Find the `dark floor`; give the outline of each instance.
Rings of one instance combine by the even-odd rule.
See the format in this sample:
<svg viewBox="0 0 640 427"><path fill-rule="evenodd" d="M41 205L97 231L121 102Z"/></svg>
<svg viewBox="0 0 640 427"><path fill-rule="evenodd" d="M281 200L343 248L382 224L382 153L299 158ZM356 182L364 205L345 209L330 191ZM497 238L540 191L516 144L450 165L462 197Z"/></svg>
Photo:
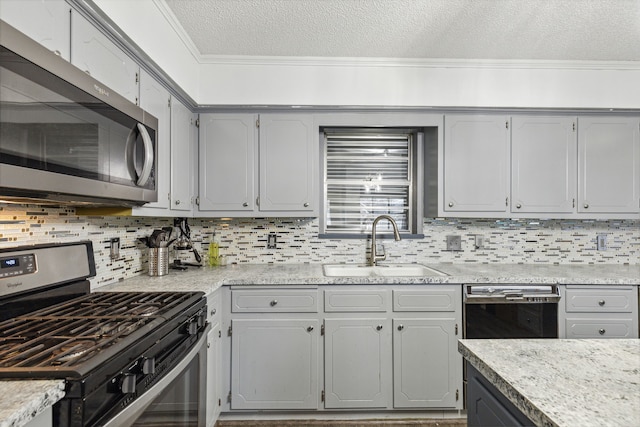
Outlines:
<svg viewBox="0 0 640 427"><path fill-rule="evenodd" d="M234 420L218 421L215 427L373 427L377 426L384 427L466 427L466 418L454 418L452 419L417 419L395 420L380 420L376 419L366 420L269 420L265 421L245 420Z"/></svg>

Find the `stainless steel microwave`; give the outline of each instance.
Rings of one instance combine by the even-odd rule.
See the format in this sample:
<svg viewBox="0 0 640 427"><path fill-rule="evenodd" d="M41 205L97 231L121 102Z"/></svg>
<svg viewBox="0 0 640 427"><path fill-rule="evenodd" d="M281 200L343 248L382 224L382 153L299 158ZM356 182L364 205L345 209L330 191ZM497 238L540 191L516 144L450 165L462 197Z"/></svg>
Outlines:
<svg viewBox="0 0 640 427"><path fill-rule="evenodd" d="M134 206L157 200L156 165L157 119L87 74L56 55L4 22L0 20L0 201L47 202L78 204Z"/></svg>

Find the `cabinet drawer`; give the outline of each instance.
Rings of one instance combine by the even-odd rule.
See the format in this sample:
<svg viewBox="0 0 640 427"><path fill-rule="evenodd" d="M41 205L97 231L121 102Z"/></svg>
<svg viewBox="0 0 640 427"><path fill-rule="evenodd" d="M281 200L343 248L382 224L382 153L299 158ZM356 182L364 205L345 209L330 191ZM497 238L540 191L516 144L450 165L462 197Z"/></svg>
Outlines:
<svg viewBox="0 0 640 427"><path fill-rule="evenodd" d="M325 312L386 312L389 306L388 297L388 291L384 289L376 290L324 290L324 308Z"/></svg>
<svg viewBox="0 0 640 427"><path fill-rule="evenodd" d="M638 338L634 331L632 319L618 319L596 318L568 318L565 320L566 328L566 338Z"/></svg>
<svg viewBox="0 0 640 427"><path fill-rule="evenodd" d="M633 311L633 305L635 300L634 295L633 288L625 289L575 289L567 288L565 298L566 312L583 312L596 313L600 312L604 313L609 312L625 312L629 313Z"/></svg>
<svg viewBox="0 0 640 427"><path fill-rule="evenodd" d="M276 290L267 289L263 290L232 290L232 312L238 313L245 312L318 312L318 294L317 289L309 290L296 289L282 290Z"/></svg>
<svg viewBox="0 0 640 427"><path fill-rule="evenodd" d="M456 301L460 302L460 298L456 296L456 289L452 288L433 288L425 289L393 290L393 311L400 312L406 311L419 312L451 312L456 311Z"/></svg>

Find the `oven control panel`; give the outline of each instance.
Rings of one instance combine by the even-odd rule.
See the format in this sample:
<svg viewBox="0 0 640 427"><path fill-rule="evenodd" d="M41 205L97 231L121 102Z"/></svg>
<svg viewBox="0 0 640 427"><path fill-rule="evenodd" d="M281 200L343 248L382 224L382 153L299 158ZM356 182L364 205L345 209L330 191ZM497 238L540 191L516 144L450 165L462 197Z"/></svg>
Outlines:
<svg viewBox="0 0 640 427"><path fill-rule="evenodd" d="M36 260L34 254L30 253L31 254L22 254L14 256L10 256L0 257L0 278L12 277L35 273L36 271Z"/></svg>

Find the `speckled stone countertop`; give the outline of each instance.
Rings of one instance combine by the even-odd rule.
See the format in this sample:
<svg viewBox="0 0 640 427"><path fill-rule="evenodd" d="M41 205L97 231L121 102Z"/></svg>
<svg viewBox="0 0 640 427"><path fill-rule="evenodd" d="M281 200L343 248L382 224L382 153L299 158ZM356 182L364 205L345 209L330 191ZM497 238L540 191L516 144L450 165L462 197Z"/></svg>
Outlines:
<svg viewBox="0 0 640 427"><path fill-rule="evenodd" d="M431 264L427 266L446 274L421 277L328 277L323 274L322 264L245 264L220 267L191 267L186 271L170 270L169 275L157 277L142 275L113 284L101 287L99 291L162 291L166 290L211 292L223 285L330 285L353 284L438 284L479 283L504 284L579 284L602 285L640 285L640 265L592 265L578 266L523 264L512 265L498 264Z"/></svg>
<svg viewBox="0 0 640 427"><path fill-rule="evenodd" d="M41 380L19 381L8 381L0 381L0 427L16 427L24 425L52 405L61 399L64 395L64 381L60 380Z"/></svg>
<svg viewBox="0 0 640 427"><path fill-rule="evenodd" d="M459 351L468 361L537 426L578 426L583 427L620 426L640 426L640 339L620 340L529 340L523 339L499 340L482 340L459 340Z"/></svg>
<svg viewBox="0 0 640 427"><path fill-rule="evenodd" d="M170 270L167 276L152 277L145 274L95 289L97 291L201 291L208 294L225 285L233 286L264 285L304 285L309 286L363 284L459 284L466 283L517 284L536 283L608 285L640 285L640 265L576 265L524 264L429 264L428 266L447 274L423 277L328 277L323 274L322 264L243 264L220 267L189 267L187 271ZM23 396L25 413L33 413L29 403L32 399L54 403L61 397L53 399L54 394L32 388L32 381L17 381L13 385L17 388L21 383L26 388L18 393L4 393L0 395L0 427L11 426L16 427L24 424L33 417L24 418L22 423L6 424L9 415L3 410L10 407L8 399L14 402L14 396ZM4 385L8 382L2 381L0 385L4 391Z"/></svg>

